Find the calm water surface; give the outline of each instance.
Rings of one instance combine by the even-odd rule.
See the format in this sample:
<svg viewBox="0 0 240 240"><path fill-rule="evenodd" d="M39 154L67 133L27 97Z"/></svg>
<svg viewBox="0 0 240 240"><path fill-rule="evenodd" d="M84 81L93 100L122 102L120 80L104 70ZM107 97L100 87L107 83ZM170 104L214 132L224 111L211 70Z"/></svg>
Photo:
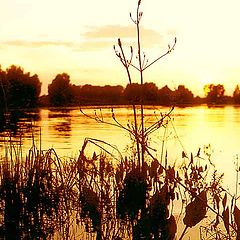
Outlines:
<svg viewBox="0 0 240 240"><path fill-rule="evenodd" d="M157 131L153 133L150 139L151 145L157 151L153 153L158 157L161 157L163 139L164 141L164 153L168 150L169 159L177 163L181 162L181 154L183 150L189 155L192 151L194 156L200 147L203 153L204 147L210 145L209 152L213 161L217 168L224 172L226 178L233 179L235 165L234 164L240 152L240 108L231 106L215 108L209 108L206 106L200 106L196 107L175 108L171 115L171 119L166 128L161 128ZM131 146L131 141L127 132L119 128L107 124L97 123L95 120L85 116L80 112L79 108L68 108L66 109L41 109L37 112L33 122L34 138L37 145L46 150L53 147L60 156L74 157L78 154L85 138L89 138L100 139L116 146L123 154L128 151ZM104 121L114 123L112 116L112 107L106 107L101 108L97 107L89 107L82 109L85 113L93 117L97 116ZM127 127L127 124L132 124L133 120L131 107L114 107L114 113L116 118L123 126ZM163 114L170 110L166 107L148 107L145 111L145 121L146 127L151 125L155 121ZM26 151L32 145L32 131L23 135L23 146ZM89 146L89 152L96 150L97 147Z"/></svg>

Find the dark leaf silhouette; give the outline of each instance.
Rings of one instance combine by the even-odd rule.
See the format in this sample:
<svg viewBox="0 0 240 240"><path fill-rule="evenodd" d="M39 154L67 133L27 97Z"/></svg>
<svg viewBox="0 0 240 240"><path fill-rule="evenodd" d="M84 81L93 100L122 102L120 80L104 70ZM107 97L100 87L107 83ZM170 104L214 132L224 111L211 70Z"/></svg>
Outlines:
<svg viewBox="0 0 240 240"><path fill-rule="evenodd" d="M92 225L94 232L100 225L100 213L98 207L99 209L99 198L97 194L91 189L87 187L84 187L83 191L80 197L80 200L82 208L82 214L81 212L82 217L89 217L92 221Z"/></svg>
<svg viewBox="0 0 240 240"><path fill-rule="evenodd" d="M235 222L237 226L237 238L235 239L239 240L240 238L240 211L238 207L236 206L234 207L234 211L233 213Z"/></svg>
<svg viewBox="0 0 240 240"><path fill-rule="evenodd" d="M200 157L201 148L199 148L196 156L199 157Z"/></svg>
<svg viewBox="0 0 240 240"><path fill-rule="evenodd" d="M234 208L234 213L233 211L235 221L237 226L238 230L240 230L240 211L238 207L236 205Z"/></svg>
<svg viewBox="0 0 240 240"><path fill-rule="evenodd" d="M187 158L187 156L185 152L183 150L182 152L182 158Z"/></svg>
<svg viewBox="0 0 240 240"><path fill-rule="evenodd" d="M177 230L177 226L176 221L173 215L172 214L168 220L167 218L167 222L165 230L166 232L167 237L166 238L162 238L162 239L173 240L175 237Z"/></svg>
<svg viewBox="0 0 240 240"><path fill-rule="evenodd" d="M147 184L143 176L137 169L133 169L132 171L127 174L124 180L124 187L120 192L119 196L117 200L117 215L122 219L124 219L127 215L132 220L136 219L140 209L144 208L146 202Z"/></svg>
<svg viewBox="0 0 240 240"><path fill-rule="evenodd" d="M199 195L196 196L194 200L187 205L186 210L186 214L183 220L184 224L188 227L192 227L199 223L205 216L206 215L207 197L206 191L202 191Z"/></svg>
<svg viewBox="0 0 240 240"><path fill-rule="evenodd" d="M225 192L225 195L222 201L223 209L227 208L226 207L227 198L227 194Z"/></svg>
<svg viewBox="0 0 240 240"><path fill-rule="evenodd" d="M157 176L157 170L159 166L159 162L157 160L153 160L155 161L152 161L150 170L150 174L151 178L153 178Z"/></svg>
<svg viewBox="0 0 240 240"><path fill-rule="evenodd" d="M223 211L222 215L224 223L225 228L228 234L229 234L229 207L228 207Z"/></svg>
<svg viewBox="0 0 240 240"><path fill-rule="evenodd" d="M150 199L150 204L148 208L143 211L141 217L137 222L138 223L134 226L133 233L133 240L146 239L172 240L173 240L175 236L177 229L176 222L174 216L169 214L168 206L170 203L170 199L171 189L168 185L164 185L161 189L156 192Z"/></svg>

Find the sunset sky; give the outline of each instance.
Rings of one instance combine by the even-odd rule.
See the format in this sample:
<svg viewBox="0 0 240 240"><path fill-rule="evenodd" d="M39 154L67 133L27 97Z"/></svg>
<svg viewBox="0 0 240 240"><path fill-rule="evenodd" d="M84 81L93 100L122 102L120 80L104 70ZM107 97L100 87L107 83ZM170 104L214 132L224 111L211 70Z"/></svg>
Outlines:
<svg viewBox="0 0 240 240"><path fill-rule="evenodd" d="M113 47L119 36L126 46L134 45L135 39L135 33L134 24L130 21L129 12L135 14L137 0L89 0L85 1L81 0L0 0L1 17L0 26L0 63L4 69L13 64L23 67L25 71L38 74L40 79L43 84L42 93L47 93L47 86L58 73L67 72L70 76L71 82L78 85L88 84L99 85L126 85L127 81L125 72L114 52ZM177 45L172 53L145 71L145 81L154 82L159 87L166 85L173 89L180 84L185 84L196 95L203 95L203 86L208 83L219 83L224 84L227 94L231 94L236 85L240 83L240 16L239 12L240 6L240 0L170 0L166 1L160 0L142 0L143 19L141 23L142 29L143 49L150 61L167 51L167 45L172 43L177 36ZM133 68L134 82L139 80Z"/></svg>

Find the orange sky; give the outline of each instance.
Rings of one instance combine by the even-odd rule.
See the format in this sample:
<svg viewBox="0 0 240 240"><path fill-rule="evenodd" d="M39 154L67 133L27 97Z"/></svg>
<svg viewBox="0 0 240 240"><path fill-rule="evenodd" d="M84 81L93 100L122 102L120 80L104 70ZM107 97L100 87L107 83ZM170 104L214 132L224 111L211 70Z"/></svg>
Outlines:
<svg viewBox="0 0 240 240"><path fill-rule="evenodd" d="M130 10L134 15L137 0L87 0L0 0L1 17L0 26L0 53L1 59L0 63L4 69L12 64L19 65L27 71L38 74L40 79L43 83L43 93L47 93L47 86L58 73L67 72L71 78L71 82L78 85L85 84L103 85L108 84L113 85L120 84L124 86L127 84L125 73L113 51L113 47L119 36L127 46L135 42L134 26L129 17ZM240 33L239 29L240 17L239 11L240 7L240 0L170 0L166 1L158 0L142 0L142 11L144 12L142 20L142 27L143 48L150 61L165 52L168 44L173 42L175 36L178 41L174 52L157 63L150 69L145 72L145 81L151 81L161 87L167 84L172 89L180 84L184 84L196 94L203 95L203 86L207 83L223 83L229 95L231 94L236 85L240 83ZM138 81L136 73L133 69L134 81Z"/></svg>

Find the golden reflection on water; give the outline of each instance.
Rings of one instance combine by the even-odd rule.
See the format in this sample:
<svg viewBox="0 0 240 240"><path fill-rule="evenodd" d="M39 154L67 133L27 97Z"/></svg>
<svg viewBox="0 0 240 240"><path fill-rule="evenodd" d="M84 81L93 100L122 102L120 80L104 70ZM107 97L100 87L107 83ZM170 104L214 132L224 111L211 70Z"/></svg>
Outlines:
<svg viewBox="0 0 240 240"><path fill-rule="evenodd" d="M240 108L230 106L214 108L209 108L206 106L199 106L197 107L175 108L172 114L167 128L161 128L157 131L153 133L149 140L151 145L157 151L153 153L160 159L162 150L168 154L169 161L173 162L176 164L180 164L183 149L189 156L191 152L195 155L200 147L203 153L204 146L210 145L211 158L217 168L224 172L228 185L232 188L235 184L235 178L234 163L240 151ZM86 137L102 140L117 146L120 151L123 155L127 154L128 149L131 145L131 141L127 132L121 129L108 124L98 123L94 120L83 115L78 108L69 108L65 109L40 109L38 118L33 121L34 139L38 147L46 150L52 147L55 149L59 156L77 156ZM85 114L95 117L107 122L114 123L112 116L112 107L106 107L100 108L98 107L87 107L83 109ZM114 116L124 127L133 124L133 116L131 107L114 107ZM170 108L164 107L147 107L145 111L145 119L146 127L151 125L155 121L160 118L160 114L168 112ZM23 146L24 150L28 150L32 143L31 133L23 137ZM89 147L89 152L95 151L96 147ZM138 110L138 116L141 111Z"/></svg>

